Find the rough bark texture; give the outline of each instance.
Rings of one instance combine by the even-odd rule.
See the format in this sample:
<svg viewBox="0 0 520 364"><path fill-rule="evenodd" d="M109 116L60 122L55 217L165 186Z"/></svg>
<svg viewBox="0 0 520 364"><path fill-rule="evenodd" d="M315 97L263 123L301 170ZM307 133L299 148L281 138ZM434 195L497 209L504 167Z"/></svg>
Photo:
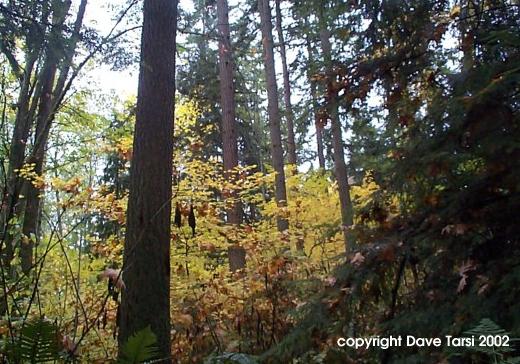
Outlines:
<svg viewBox="0 0 520 364"><path fill-rule="evenodd" d="M334 167L335 175L338 185L340 203L342 227L344 237L346 252L349 253L355 248L355 242L350 232L350 228L353 223L353 208L350 196L350 187L348 183L348 178L346 165L344 155L344 150L341 125L338 113L338 106L336 98L337 94L333 91L332 82L334 76L332 68L332 53L330 39L330 33L325 29L321 29L320 35L328 80L328 85L327 85L329 97L328 102L328 106L329 116L331 120L331 125L333 144Z"/></svg>
<svg viewBox="0 0 520 364"><path fill-rule="evenodd" d="M226 179L232 184L236 173L229 172L238 166L238 153L235 109L234 66L231 42L230 37L230 32L227 0L217 0L217 8L219 39L219 68L222 117L221 127L223 147L223 162ZM245 267L245 250L239 246L232 246L228 248L228 256L230 269L233 271ZM236 201L236 193L232 192L230 198L232 202L231 206L226 211L229 223L236 225L240 224L242 219L241 207L240 203Z"/></svg>
<svg viewBox="0 0 520 364"><path fill-rule="evenodd" d="M285 206L287 198L285 180L282 143L280 125L280 114L278 102L278 92L275 73L273 43L271 15L271 11L269 5L269 0L259 0L258 4L261 19L262 39L264 55L264 64L266 77L268 98L268 107L271 147L271 151L273 167L276 173L275 184L275 196L278 206ZM283 231L288 229L288 221L280 216L277 220L278 231Z"/></svg>
<svg viewBox="0 0 520 364"><path fill-rule="evenodd" d="M286 50L282 26L282 19L280 5L280 0L275 0L276 16L276 26L280 49L280 55L282 63L282 68L284 87L284 96L285 112L287 135L287 159L289 164L297 165L297 159L295 138L294 129L294 115L291 102L291 91L289 75L287 63Z"/></svg>
<svg viewBox="0 0 520 364"><path fill-rule="evenodd" d="M123 276L126 286L123 290L120 312L119 348L134 333L149 326L158 338L159 355L163 362L170 362L170 233L172 186L173 121L175 82L175 47L177 0L144 0L143 25L141 44L141 58L132 161L130 175L130 192L128 204L123 271Z"/></svg>

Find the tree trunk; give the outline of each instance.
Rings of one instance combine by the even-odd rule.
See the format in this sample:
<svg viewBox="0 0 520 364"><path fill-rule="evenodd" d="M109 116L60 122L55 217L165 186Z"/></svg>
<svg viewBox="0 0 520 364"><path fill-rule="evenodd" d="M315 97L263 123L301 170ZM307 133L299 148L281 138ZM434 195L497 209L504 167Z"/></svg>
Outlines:
<svg viewBox="0 0 520 364"><path fill-rule="evenodd" d="M19 77L20 85L17 103L17 111L15 119L14 128L10 144L8 170L5 178L6 182L2 204L0 221L2 234L2 244L5 243L6 255L3 251L1 256L12 255L5 264L8 266L12 257L13 248L11 239L8 235L8 228L9 220L15 215L20 193L23 183L23 179L19 177L17 171L22 167L24 162L27 143L35 112L39 99L41 88L41 83L38 76L38 81L36 85L32 85L34 73L38 71L37 61L45 42L44 37L45 33L41 27L35 23L30 28L26 36L26 43L31 45L27 50L25 56L25 65L22 73L20 65L15 60L14 55L6 56L8 59L12 59L13 72ZM41 17L41 23L45 24L49 15L51 10L51 6L43 6Z"/></svg>
<svg viewBox="0 0 520 364"><path fill-rule="evenodd" d="M278 92L275 73L273 43L271 15L271 11L269 5L269 0L259 0L258 4L261 20L263 51L264 49L264 65L267 85L269 121L271 145L271 151L273 167L276 173L275 182L275 195L276 201L279 207L286 206L287 199L283 158L283 154L280 124L280 114L278 102ZM278 217L277 222L278 230L283 231L288 229L288 221L282 217Z"/></svg>
<svg viewBox="0 0 520 364"><path fill-rule="evenodd" d="M122 291L122 300L120 308L120 324L119 345L120 349L132 334L149 326L157 337L159 353L162 362L170 362L170 237L172 182L173 134L175 79L175 59L177 7L177 1L167 0L145 0L143 10L143 25L141 43L141 58L133 148L133 154L130 175L130 193L128 202L123 271L123 278L127 287Z"/></svg>
<svg viewBox="0 0 520 364"><path fill-rule="evenodd" d="M230 184L234 184L237 170L233 171L238 165L238 153L235 109L234 66L230 36L230 32L227 0L217 0L217 7L219 38L219 65L220 87L222 114L222 125L223 159L225 177ZM232 191L226 208L228 222L235 225L240 225L242 218L241 204L237 200L237 195L235 191ZM230 270L233 271L245 267L245 251L243 247L233 245L228 248L228 255Z"/></svg>
<svg viewBox="0 0 520 364"><path fill-rule="evenodd" d="M43 84L36 126L36 142L31 156L28 160L29 163L34 165L34 171L38 176L42 176L45 155L45 151L50 130L51 123L49 117L51 112L52 102L51 94L56 72L56 60L51 56L44 67L43 78L42 77ZM31 182L27 180L26 187L26 204L22 230L23 235L27 237L27 241L22 241L20 248L20 254L22 270L24 273L28 273L32 266L32 254L33 248L37 234L39 222L40 198L41 189L36 186Z"/></svg>
<svg viewBox="0 0 520 364"><path fill-rule="evenodd" d="M322 128L319 121L318 108L317 86L315 81L312 80L313 73L309 72L308 76L310 84L311 92L312 107L316 132L317 152L319 164L319 168L323 170L325 169L325 160L323 142L323 134ZM312 55L312 46L309 37L306 37L306 41L308 57L309 68L314 62Z"/></svg>
<svg viewBox="0 0 520 364"><path fill-rule="evenodd" d="M13 216L15 216L23 183L23 179L18 175L17 171L22 168L24 163L27 143L33 119L32 114L32 104L36 104L37 95L31 98L35 90L31 86L31 80L36 60L35 54L30 53L27 58L27 62L19 93L14 128L11 140L10 147L8 168L6 176L6 181L1 212L1 224L2 234L1 253L5 270L9 270L11 261L14 256L14 251L13 240L9 233L9 222ZM41 84L38 84L37 90Z"/></svg>
<svg viewBox="0 0 520 364"><path fill-rule="evenodd" d="M43 175L45 156L50 131L55 114L63 99L62 94L76 48L88 0L82 0L79 7L70 41L67 46L61 33L55 31L51 32L47 54L47 58L42 71L41 78L42 89L36 123L35 138L35 145L27 163L34 163L34 170L39 177ZM39 237L38 233L40 221L41 189L27 181L26 186L26 205L22 231L23 235L27 237L26 242L21 244L20 253L22 271L28 273L32 266L33 247ZM58 25L54 29L61 29L70 8L71 2L56 2L53 17L53 23ZM62 65L56 86L54 86L57 69L60 57L56 52L61 46L65 49Z"/></svg>
<svg viewBox="0 0 520 364"><path fill-rule="evenodd" d="M275 0L276 16L276 26L280 48L280 55L282 63L282 67L284 86L284 95L285 113L287 133L287 142L288 164L297 164L297 159L295 138L294 129L294 115L291 102L291 92L289 74L287 64L286 50L282 26L282 19L280 5L280 0Z"/></svg>
<svg viewBox="0 0 520 364"><path fill-rule="evenodd" d="M344 155L344 149L342 135L342 130L338 112L337 93L333 88L332 82L335 76L332 67L332 53L330 39L330 33L325 29L321 29L320 34L327 75L328 111L331 122L333 145L333 151L335 171L335 175L338 185L340 204L342 227L346 251L347 253L352 252L355 247L355 242L349 228L353 225L353 208L350 196L350 188L348 181L347 170Z"/></svg>
<svg viewBox="0 0 520 364"><path fill-rule="evenodd" d="M318 108L317 94L316 87L316 83L313 81L311 81L311 94L313 105L314 120L316 132L317 153L318 157L319 167L321 170L325 170L325 160L323 140L323 132L322 127L319 120L319 116L317 112Z"/></svg>

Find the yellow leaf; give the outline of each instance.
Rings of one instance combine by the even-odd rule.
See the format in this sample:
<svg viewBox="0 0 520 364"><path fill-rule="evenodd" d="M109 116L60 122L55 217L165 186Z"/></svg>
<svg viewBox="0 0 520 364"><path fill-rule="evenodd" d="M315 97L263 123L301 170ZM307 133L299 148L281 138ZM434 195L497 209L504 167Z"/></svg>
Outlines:
<svg viewBox="0 0 520 364"><path fill-rule="evenodd" d="M454 19L455 18L459 16L461 11L461 7L458 5L457 5L453 7L450 12L450 18Z"/></svg>

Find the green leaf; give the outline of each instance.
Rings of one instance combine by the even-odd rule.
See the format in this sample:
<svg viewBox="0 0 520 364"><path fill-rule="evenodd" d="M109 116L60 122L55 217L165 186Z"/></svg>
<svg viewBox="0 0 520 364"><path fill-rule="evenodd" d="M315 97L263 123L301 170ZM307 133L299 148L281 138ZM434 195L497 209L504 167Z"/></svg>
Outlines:
<svg viewBox="0 0 520 364"><path fill-rule="evenodd" d="M57 360L59 357L60 346L58 342L58 331L57 326L46 320L42 319L26 322L23 327L18 338L14 344L10 344L7 350L11 359L15 362L46 363Z"/></svg>
<svg viewBox="0 0 520 364"><path fill-rule="evenodd" d="M504 358L504 355L515 350L511 347L504 346L498 347L474 346L476 347L469 347L468 349L488 355L493 362L501 364L508 364L517 363L520 358L516 357L508 358ZM510 333L503 329L494 322L488 318L483 318L476 327L464 332L465 335L472 336L477 338L482 335L487 336L506 336L511 337ZM516 341L514 338L509 341Z"/></svg>
<svg viewBox="0 0 520 364"><path fill-rule="evenodd" d="M122 354L118 364L137 364L157 358L158 353L157 342L157 338L149 326L144 329L137 332L129 338L122 348Z"/></svg>

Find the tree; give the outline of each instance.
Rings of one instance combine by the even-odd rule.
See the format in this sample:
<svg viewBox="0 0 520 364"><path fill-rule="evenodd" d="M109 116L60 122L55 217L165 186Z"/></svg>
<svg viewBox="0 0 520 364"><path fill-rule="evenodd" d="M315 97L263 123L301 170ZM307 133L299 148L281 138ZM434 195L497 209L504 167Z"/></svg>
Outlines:
<svg viewBox="0 0 520 364"><path fill-rule="evenodd" d="M2 8L3 23L2 30L3 38L0 47L2 52L9 61L12 71L19 83L19 89L16 106L16 115L10 143L8 163L3 194L4 203L2 205L0 218L1 230L1 251L3 263L6 270L10 270L11 261L14 255L14 245L9 226L12 218L20 212L19 198L24 180L16 173L23 167L29 137L42 87L42 82L38 82L33 86L34 78L39 78L38 68L40 56L44 47L45 39L44 32L38 24L37 19L43 24L48 24L47 20L51 11L51 3L47 1L40 4L34 2L28 5L28 16L32 21L22 21L17 15L21 10L21 5L13 2L10 7ZM21 39L24 41L27 49L24 55L25 64L21 64L16 58L16 41Z"/></svg>
<svg viewBox="0 0 520 364"><path fill-rule="evenodd" d="M309 36L306 36L306 45L308 57L307 71L310 85L311 100L312 104L312 109L314 117L314 121L316 133L317 153L318 156L319 168L325 170L325 160L323 140L323 126L321 122L320 124L320 119L318 111L319 107L318 106L317 85L315 80L311 79L314 75L310 71L313 67L314 61L312 51L312 46L311 41Z"/></svg>
<svg viewBox="0 0 520 364"><path fill-rule="evenodd" d="M330 33L322 23L320 35L324 60L327 76L327 100L328 116L331 120L331 124L333 144L334 168L335 175L338 186L338 191L340 200L341 220L344 237L346 252L351 252L354 246L352 236L349 231L353 223L353 207L350 195L350 189L344 155L344 150L341 125L338 110L337 93L334 89L333 79L335 78L332 62L332 49L330 41Z"/></svg>
<svg viewBox="0 0 520 364"><path fill-rule="evenodd" d="M287 64L286 47L282 25L282 17L280 5L280 0L275 0L276 20L276 26L280 50L280 54L282 65L284 92L285 114L287 133L287 151L288 159L287 157L288 164L297 164L297 158L294 129L294 115L291 102L291 88L288 68Z"/></svg>
<svg viewBox="0 0 520 364"><path fill-rule="evenodd" d="M53 22L56 26L51 31L45 62L40 76L41 90L35 129L35 144L27 162L33 165L34 172L39 176L43 174L45 154L51 128L56 112L62 101L65 85L79 38L87 3L87 0L82 0L80 4L68 46L64 47L65 51L64 57L60 57L60 47L67 42L60 32L70 7L70 2L54 4L53 15ZM27 194L22 231L23 235L27 237L27 242L20 245L20 252L22 271L26 273L30 271L33 263L33 247L38 236L38 230L41 200L41 193L40 188L29 181L25 181L25 189ZM58 70L60 74L56 83L55 81ZM58 64L61 58L63 58L59 68Z"/></svg>
<svg viewBox="0 0 520 364"><path fill-rule="evenodd" d="M145 0L143 8L143 27L141 41L141 59L133 150L130 178L130 192L128 204L123 269L123 276L127 288L123 290L120 311L120 328L119 341L120 355L122 346L132 334L149 326L158 338L159 355L163 358L170 358L170 232L172 185L173 122L175 83L175 62L177 2L169 0Z"/></svg>
<svg viewBox="0 0 520 364"><path fill-rule="evenodd" d="M268 110L271 146L271 154L273 166L276 173L275 182L275 197L278 205L281 207L286 205L287 198L285 180L282 143L280 125L280 113L278 101L278 93L275 70L273 44L271 14L271 10L269 4L269 0L259 0L258 4L261 20L261 25L264 61L264 66L266 78L268 99ZM285 231L288 227L288 221L280 216L277 220L278 231Z"/></svg>
<svg viewBox="0 0 520 364"><path fill-rule="evenodd" d="M222 129L223 159L225 178L232 185L236 175L236 170L233 171L238 165L237 131L236 127L234 73L234 66L230 35L229 19L228 12L228 5L226 0L217 0L217 9L219 36L219 62L220 90L222 114ZM229 263L231 271L245 267L245 250L238 246L232 246L228 248ZM241 208L240 203L236 201L236 193L231 193L230 197L231 203L228 203L227 214L228 222L235 225L239 225L241 221Z"/></svg>

